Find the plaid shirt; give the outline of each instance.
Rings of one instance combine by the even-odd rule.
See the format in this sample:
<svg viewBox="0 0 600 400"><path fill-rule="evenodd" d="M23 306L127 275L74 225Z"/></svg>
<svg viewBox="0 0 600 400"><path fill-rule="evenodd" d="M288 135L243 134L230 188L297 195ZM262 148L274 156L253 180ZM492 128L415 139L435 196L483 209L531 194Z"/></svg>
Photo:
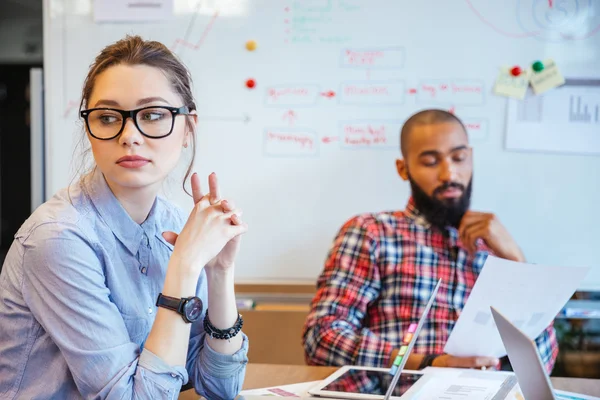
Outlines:
<svg viewBox="0 0 600 400"><path fill-rule="evenodd" d="M436 300L413 348L413 353L430 354L441 353L474 285L488 254L493 254L482 240L478 240L476 253L469 253L460 241L457 230L451 227L443 231L430 225L414 206L414 202L411 198L405 211L358 215L348 221L339 231L317 284L317 291L303 331L303 337L307 363L315 365L358 365L388 367L393 349L400 348L403 334L412 322L416 324L439 278L442 282ZM548 373L552 371L558 352L554 327L552 323L535 341Z"/></svg>

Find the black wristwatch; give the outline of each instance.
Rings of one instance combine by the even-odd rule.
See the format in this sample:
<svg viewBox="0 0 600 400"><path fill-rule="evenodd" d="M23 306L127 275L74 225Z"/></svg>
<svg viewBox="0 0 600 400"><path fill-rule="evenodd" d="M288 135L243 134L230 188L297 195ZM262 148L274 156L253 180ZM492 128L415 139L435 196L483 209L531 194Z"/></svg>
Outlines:
<svg viewBox="0 0 600 400"><path fill-rule="evenodd" d="M435 359L444 354L428 354L424 356L418 368L418 369L422 369L429 366L432 366L433 362Z"/></svg>
<svg viewBox="0 0 600 400"><path fill-rule="evenodd" d="M201 299L194 296L186 298L178 298L166 296L160 293L157 299L156 306L166 308L176 312L181 315L185 322L192 323L198 320L202 314L203 306Z"/></svg>

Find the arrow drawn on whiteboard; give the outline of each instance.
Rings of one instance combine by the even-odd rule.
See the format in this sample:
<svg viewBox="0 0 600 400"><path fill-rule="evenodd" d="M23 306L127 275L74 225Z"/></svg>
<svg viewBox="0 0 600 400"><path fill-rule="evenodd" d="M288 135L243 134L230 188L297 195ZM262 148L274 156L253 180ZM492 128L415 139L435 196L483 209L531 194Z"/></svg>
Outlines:
<svg viewBox="0 0 600 400"><path fill-rule="evenodd" d="M289 124L290 125L294 125L294 123L297 117L298 117L294 110L289 110L283 115L282 119L284 120L288 120Z"/></svg>
<svg viewBox="0 0 600 400"><path fill-rule="evenodd" d="M176 39L175 43L171 46L171 50L175 52L178 46L190 48L194 50L198 50L202 45L208 35L212 29L214 24L216 20L219 15L219 11L217 10L212 17L210 21L204 30L200 38L196 44L189 42L187 37L191 29L188 29L188 33L186 33L186 38L180 38Z"/></svg>
<svg viewBox="0 0 600 400"><path fill-rule="evenodd" d="M328 136L324 137L323 136L322 141L324 143L329 143L340 140L339 139L339 137L326 137Z"/></svg>
<svg viewBox="0 0 600 400"><path fill-rule="evenodd" d="M330 91L320 93L321 96L329 98L332 98L336 96L336 93L332 90L328 90Z"/></svg>
<svg viewBox="0 0 600 400"><path fill-rule="evenodd" d="M244 122L242 123L247 124L251 121L251 117L247 114L244 113L243 115L239 117L229 116L198 116L199 121L200 120L211 121L234 122Z"/></svg>
<svg viewBox="0 0 600 400"><path fill-rule="evenodd" d="M67 105L63 114L63 118L67 118L74 108L78 106L78 103L70 99Z"/></svg>

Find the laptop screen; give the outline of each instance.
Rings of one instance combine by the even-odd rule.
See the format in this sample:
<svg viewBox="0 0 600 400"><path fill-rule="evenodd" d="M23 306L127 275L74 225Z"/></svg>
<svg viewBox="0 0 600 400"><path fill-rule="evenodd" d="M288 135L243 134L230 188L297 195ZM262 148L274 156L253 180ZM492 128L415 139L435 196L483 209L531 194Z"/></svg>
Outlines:
<svg viewBox="0 0 600 400"><path fill-rule="evenodd" d="M407 332L406 334L412 334L410 341L407 345L401 346L398 358L394 363L394 365L391 370L394 374L394 377L385 395L385 399L389 399L393 395L393 391L400 379L402 371L405 365L417 339L430 310L435 300L436 296L441 284L441 279L439 279L420 318L417 326L414 332Z"/></svg>

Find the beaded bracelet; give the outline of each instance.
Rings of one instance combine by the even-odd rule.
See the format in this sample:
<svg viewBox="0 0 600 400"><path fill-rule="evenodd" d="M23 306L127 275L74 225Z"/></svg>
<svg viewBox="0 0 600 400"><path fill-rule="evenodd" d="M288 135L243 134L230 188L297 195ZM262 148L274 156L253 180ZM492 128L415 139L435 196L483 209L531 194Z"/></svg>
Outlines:
<svg viewBox="0 0 600 400"><path fill-rule="evenodd" d="M213 338L217 339L221 339L228 340L236 336L240 331L243 325L243 319L241 314L239 314L235 324L230 328L223 330L217 328L209 321L208 309L204 319L204 329L207 335Z"/></svg>

